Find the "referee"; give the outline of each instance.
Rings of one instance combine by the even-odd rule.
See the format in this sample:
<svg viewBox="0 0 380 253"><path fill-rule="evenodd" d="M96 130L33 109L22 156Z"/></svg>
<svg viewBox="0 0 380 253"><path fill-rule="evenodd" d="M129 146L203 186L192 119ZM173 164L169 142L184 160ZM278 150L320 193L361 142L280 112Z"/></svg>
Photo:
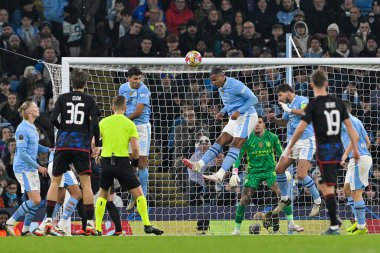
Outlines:
<svg viewBox="0 0 380 253"><path fill-rule="evenodd" d="M132 166L132 162L129 157L130 152L132 155L132 160L138 159L139 153L138 138L139 138L136 126L133 122L124 115L126 108L126 100L124 96L116 96L112 102L112 110L114 114L103 119L99 124L102 141L101 165L102 169L100 176L100 193L96 203L96 207L95 211L96 217L96 228L99 234L103 233L101 227L107 201L111 187L115 178L118 180L123 189L127 189L137 201L137 208L143 222L145 233L160 235L164 233L162 230L152 227L150 223L148 215L147 201L143 193L142 188ZM132 150L128 150L130 143Z"/></svg>

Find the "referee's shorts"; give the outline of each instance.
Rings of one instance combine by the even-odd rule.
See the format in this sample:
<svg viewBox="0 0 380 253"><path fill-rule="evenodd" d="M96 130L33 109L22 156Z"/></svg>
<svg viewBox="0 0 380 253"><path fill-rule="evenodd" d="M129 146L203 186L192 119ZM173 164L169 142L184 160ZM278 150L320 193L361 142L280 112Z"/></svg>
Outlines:
<svg viewBox="0 0 380 253"><path fill-rule="evenodd" d="M114 179L117 179L124 191L125 190L130 190L139 187L140 183L132 166L129 157L114 157L115 162L113 166L111 163L111 158L103 157L101 160L101 167L102 169L100 175L100 187L105 190L107 190L113 185Z"/></svg>

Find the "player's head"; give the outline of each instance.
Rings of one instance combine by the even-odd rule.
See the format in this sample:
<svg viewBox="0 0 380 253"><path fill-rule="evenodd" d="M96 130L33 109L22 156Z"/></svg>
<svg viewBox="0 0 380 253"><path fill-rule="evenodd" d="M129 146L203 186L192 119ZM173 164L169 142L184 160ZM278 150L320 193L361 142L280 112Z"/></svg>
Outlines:
<svg viewBox="0 0 380 253"><path fill-rule="evenodd" d="M126 108L126 98L123 96L117 96L113 98L112 103L112 108L113 112L125 112Z"/></svg>
<svg viewBox="0 0 380 253"><path fill-rule="evenodd" d="M255 127L255 133L258 134L262 133L265 129L265 124L263 116L259 115L258 117L258 121Z"/></svg>
<svg viewBox="0 0 380 253"><path fill-rule="evenodd" d="M315 69L317 70L314 70L311 76L311 85L313 88L320 89L326 89L328 85L328 79L326 74L323 70L319 69Z"/></svg>
<svg viewBox="0 0 380 253"><path fill-rule="evenodd" d="M289 103L291 102L295 95L294 91L290 85L286 84L280 84L280 85L276 87L275 92L278 96L278 100L281 102L285 103Z"/></svg>
<svg viewBox="0 0 380 253"><path fill-rule="evenodd" d="M86 70L78 69L74 69L72 73L71 74L71 82L74 90L80 89L78 90L80 90L84 89L87 83L88 77L88 73Z"/></svg>
<svg viewBox="0 0 380 253"><path fill-rule="evenodd" d="M128 71L127 76L128 74L128 80L130 84L130 85L133 89L137 89L140 85L140 84L142 77L142 71L137 67L135 66L128 69Z"/></svg>
<svg viewBox="0 0 380 253"><path fill-rule="evenodd" d="M0 210L0 224L7 221L10 217L11 217L9 212L5 210Z"/></svg>
<svg viewBox="0 0 380 253"><path fill-rule="evenodd" d="M31 119L36 119L39 115L39 109L37 105L32 101L26 101L20 106L18 110L22 118L26 120Z"/></svg>
<svg viewBox="0 0 380 253"><path fill-rule="evenodd" d="M348 113L350 114L352 110L352 106L350 101L348 100L342 100L344 106Z"/></svg>
<svg viewBox="0 0 380 253"><path fill-rule="evenodd" d="M210 77L211 81L214 85L218 87L218 88L223 86L225 82L225 77L223 69L219 67L216 67L212 69L210 73Z"/></svg>

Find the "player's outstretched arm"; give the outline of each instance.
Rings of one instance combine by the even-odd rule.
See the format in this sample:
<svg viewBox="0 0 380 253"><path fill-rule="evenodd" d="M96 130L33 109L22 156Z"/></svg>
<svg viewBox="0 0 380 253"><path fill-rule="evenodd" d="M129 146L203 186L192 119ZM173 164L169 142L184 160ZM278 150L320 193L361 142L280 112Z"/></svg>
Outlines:
<svg viewBox="0 0 380 253"><path fill-rule="evenodd" d="M275 113L269 113L267 117L267 120L270 122L274 122L276 126L282 127L286 127L288 121L284 119L276 118L274 114Z"/></svg>
<svg viewBox="0 0 380 253"><path fill-rule="evenodd" d="M295 144L301 137L308 124L303 120L302 119L299 125L295 131L292 138L288 148L288 152L292 152L291 151ZM289 156L291 154L286 154L286 156Z"/></svg>
<svg viewBox="0 0 380 253"><path fill-rule="evenodd" d="M350 143L349 147L351 144L353 151L353 158L355 158L356 162L358 162L360 157L360 155L358 149L358 143L359 137L352 124L349 118L344 120L344 123L347 129L347 133L348 133L350 139ZM346 152L348 149L347 147Z"/></svg>

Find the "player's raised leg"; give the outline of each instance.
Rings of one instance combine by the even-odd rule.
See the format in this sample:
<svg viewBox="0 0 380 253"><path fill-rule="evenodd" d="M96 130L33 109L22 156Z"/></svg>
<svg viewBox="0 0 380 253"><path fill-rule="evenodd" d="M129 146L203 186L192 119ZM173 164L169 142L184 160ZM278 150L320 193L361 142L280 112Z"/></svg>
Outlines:
<svg viewBox="0 0 380 253"><path fill-rule="evenodd" d="M291 204L291 201L288 194L288 182L287 177L285 172L288 167L294 162L294 159L287 157L284 155L287 151L287 149L285 149L284 153L281 157L276 167L277 180L281 195L280 200L277 207L273 210L272 214L278 214L287 206Z"/></svg>

